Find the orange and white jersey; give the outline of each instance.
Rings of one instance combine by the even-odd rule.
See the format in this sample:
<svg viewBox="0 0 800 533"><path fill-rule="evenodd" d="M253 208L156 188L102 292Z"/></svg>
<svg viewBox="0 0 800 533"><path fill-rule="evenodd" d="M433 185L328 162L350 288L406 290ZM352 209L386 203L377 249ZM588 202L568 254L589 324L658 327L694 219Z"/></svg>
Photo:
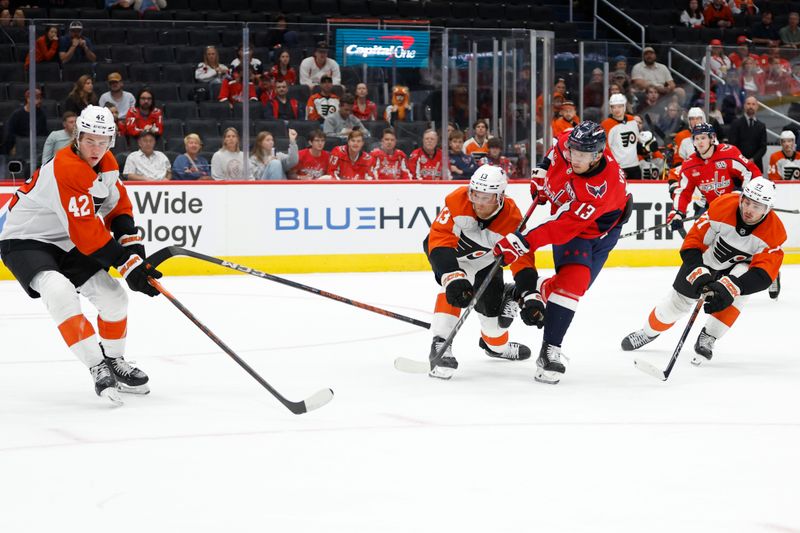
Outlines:
<svg viewBox="0 0 800 533"><path fill-rule="evenodd" d="M132 206L125 189L119 180L119 170L117 161L111 152L107 152L94 169L85 162L68 146L58 151L55 157L35 172L32 178L19 188L10 203L6 222L0 235L0 240L15 239L28 239L53 244L66 251L75 247L85 255L89 255L104 247L113 239L103 220L109 221L121 214L132 216Z"/></svg>
<svg viewBox="0 0 800 533"><path fill-rule="evenodd" d="M445 200L445 205L431 226L428 241L428 249L433 250L437 248L455 248L460 269L473 273L491 265L494 260L492 250L496 243L509 233L515 232L522 220L522 216L514 201L506 196L502 210L485 226L485 221L478 220L469 197L469 186L463 186L449 194ZM533 254L527 254L510 266L514 274L525 268L534 268Z"/></svg>
<svg viewBox="0 0 800 533"><path fill-rule="evenodd" d="M638 153L637 149L639 138L639 132L638 125L632 115L626 114L623 120L619 121L610 116L601 122L601 127L607 132L607 145L621 168L628 168L638 166Z"/></svg>
<svg viewBox="0 0 800 533"><path fill-rule="evenodd" d="M787 157L781 149L773 153L770 158L768 176L771 181L788 180L800 180L800 153L794 152L791 157Z"/></svg>
<svg viewBox="0 0 800 533"><path fill-rule="evenodd" d="M784 253L781 247L787 238L786 230L777 214L773 210L758 224L753 227L737 225L740 193L730 193L720 197L710 204L708 211L698 219L685 238L681 250L698 249L703 252L703 264L714 270L725 270L739 263L748 263L750 268L759 268L766 272L774 282L783 260Z"/></svg>

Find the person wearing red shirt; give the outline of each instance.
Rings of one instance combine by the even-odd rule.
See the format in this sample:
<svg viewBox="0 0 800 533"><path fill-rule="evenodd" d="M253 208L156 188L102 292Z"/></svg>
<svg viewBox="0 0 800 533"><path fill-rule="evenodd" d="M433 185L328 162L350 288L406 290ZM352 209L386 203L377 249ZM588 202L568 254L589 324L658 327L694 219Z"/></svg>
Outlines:
<svg viewBox="0 0 800 533"><path fill-rule="evenodd" d="M54 25L48 26L45 34L41 36L36 40L35 53L35 62L38 63L54 61L58 53L59 45L58 27ZM30 59L30 52L26 55L24 67L26 71L29 69Z"/></svg>
<svg viewBox="0 0 800 533"><path fill-rule="evenodd" d="M356 86L355 93L355 102L353 106L352 113L355 117L362 121L367 120L377 120L377 104L367 99L368 89L365 83L360 83Z"/></svg>
<svg viewBox="0 0 800 533"><path fill-rule="evenodd" d="M370 154L375 161L375 171L376 179L383 180L412 179L408 168L406 155L403 151L396 148L396 135L393 128L388 128L383 131L380 147L376 147Z"/></svg>
<svg viewBox="0 0 800 533"><path fill-rule="evenodd" d="M479 163L482 165L487 165L497 166L503 169L509 179L516 179L516 170L514 164L507 158L501 155L503 143L501 139L495 137L488 140L487 144L488 148L488 153L485 157L481 158Z"/></svg>
<svg viewBox="0 0 800 533"><path fill-rule="evenodd" d="M714 0L705 7L703 15L705 25L710 28L731 28L734 24L734 19L733 14L730 8L723 0Z"/></svg>
<svg viewBox="0 0 800 533"><path fill-rule="evenodd" d="M443 179L441 150L438 145L439 141L438 133L433 129L427 129L423 135L422 143L422 147L418 148L411 153L409 157L408 164L412 179L423 180L441 180Z"/></svg>
<svg viewBox="0 0 800 533"><path fill-rule="evenodd" d="M314 180L322 178L326 174L330 158L330 153L324 149L326 138L323 132L319 129L315 129L310 132L309 143L309 148L304 149L299 151L298 156L299 162L289 173L290 179L309 180Z"/></svg>
<svg viewBox="0 0 800 533"><path fill-rule="evenodd" d="M155 99L153 93L147 89L142 89L138 94L136 100L136 106L128 111L125 121L125 135L130 138L137 138L145 130L150 132L159 137L163 132L163 113L156 105Z"/></svg>
<svg viewBox="0 0 800 533"><path fill-rule="evenodd" d="M275 96L266 104L267 112L271 114L275 119L288 120L296 120L304 118L299 103L296 99L288 97L288 88L286 80L275 81Z"/></svg>
<svg viewBox="0 0 800 533"><path fill-rule="evenodd" d="M241 68L238 67L232 70L232 77L224 79L221 86L218 101L221 102L228 102L232 107L234 103L242 103L244 99L243 92L243 84L241 80ZM254 101L258 100L255 87L251 80L249 83L249 100ZM252 77L252 69L251 74Z"/></svg>
<svg viewBox="0 0 800 533"><path fill-rule="evenodd" d="M279 54L277 63L274 64L270 70L269 75L273 82L284 81L289 85L293 85L297 83L297 74L294 68L290 66L290 56L289 51L284 49Z"/></svg>
<svg viewBox="0 0 800 533"><path fill-rule="evenodd" d="M347 137L347 144L336 147L331 151L327 175L335 180L376 180L374 172L375 161L370 154L362 151L364 144L364 136L361 130L351 130Z"/></svg>

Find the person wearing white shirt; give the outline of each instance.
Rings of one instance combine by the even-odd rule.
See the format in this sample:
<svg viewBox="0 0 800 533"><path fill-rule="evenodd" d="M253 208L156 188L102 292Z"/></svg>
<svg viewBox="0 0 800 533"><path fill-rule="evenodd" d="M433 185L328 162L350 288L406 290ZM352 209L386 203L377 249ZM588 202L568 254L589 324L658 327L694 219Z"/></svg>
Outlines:
<svg viewBox="0 0 800 533"><path fill-rule="evenodd" d="M48 136L43 147L42 160L43 164L52 159L57 151L69 145L73 140L74 132L77 116L74 112L68 111L63 114L62 123L64 129L51 132Z"/></svg>
<svg viewBox="0 0 800 533"><path fill-rule="evenodd" d="M156 137L149 131L145 131L138 137L138 142L139 150L130 154L126 160L123 172L123 177L130 181L159 181L171 179L171 164L166 155L162 152L155 150Z"/></svg>
<svg viewBox="0 0 800 533"><path fill-rule="evenodd" d="M331 76L334 85L341 85L341 75L338 63L334 60L328 57L328 45L324 42L319 42L312 56L305 58L300 65L300 84L306 85L311 88L319 84L323 76Z"/></svg>
<svg viewBox="0 0 800 533"><path fill-rule="evenodd" d="M133 94L123 90L124 85L121 74L117 72L113 72L108 75L107 79L108 85L110 90L102 94L97 102L100 107L105 107L106 103L112 103L117 109L120 116L126 116L129 109L133 108L136 104L136 100Z"/></svg>
<svg viewBox="0 0 800 533"><path fill-rule="evenodd" d="M211 165L211 176L213 180L222 181L230 181L251 179L253 178L243 176L243 167L244 155L240 148L240 138L237 128L229 127L224 132L223 136L222 147L212 156Z"/></svg>

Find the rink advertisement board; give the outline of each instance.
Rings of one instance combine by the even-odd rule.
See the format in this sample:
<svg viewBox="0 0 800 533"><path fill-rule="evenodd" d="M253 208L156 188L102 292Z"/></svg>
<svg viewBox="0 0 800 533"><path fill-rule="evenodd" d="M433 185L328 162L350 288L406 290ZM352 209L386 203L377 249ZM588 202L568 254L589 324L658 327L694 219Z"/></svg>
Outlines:
<svg viewBox="0 0 800 533"><path fill-rule="evenodd" d="M341 65L348 66L364 64L368 66L379 67L414 68L424 68L428 66L428 59L430 43L430 34L424 31L386 30L346 29L338 29L336 33L336 58Z"/></svg>
<svg viewBox="0 0 800 533"><path fill-rule="evenodd" d="M447 194L463 185L451 183L350 182L306 183L274 182L224 183L190 183L128 184L138 229L150 251L173 244L231 260L274 273L293 272L427 270L429 266L422 252L422 243ZM620 240L609 259L608 266L679 265L678 249L682 241L678 233L663 229ZM623 229L623 233L663 223L670 208L665 182L628 184L635 201L632 217ZM788 233L786 263L797 262L800 245L800 215L783 214ZM785 183L778 186L778 206L790 208L800 205L800 183ZM209 267L195 260L171 259L167 272L193 274L210 273ZM510 184L507 192L524 211L530 204L528 184ZM15 188L0 186L0 227L7 216L7 207ZM537 264L545 268L552 265L549 250L541 250L537 255ZM528 226L533 227L550 213L546 208L538 207ZM0 277L8 278L8 271L0 267Z"/></svg>

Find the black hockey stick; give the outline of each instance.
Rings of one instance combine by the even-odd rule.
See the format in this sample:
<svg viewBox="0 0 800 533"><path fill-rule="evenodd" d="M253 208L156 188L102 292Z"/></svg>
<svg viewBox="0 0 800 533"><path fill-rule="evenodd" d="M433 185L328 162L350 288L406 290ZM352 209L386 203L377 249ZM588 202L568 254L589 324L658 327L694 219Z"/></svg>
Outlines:
<svg viewBox="0 0 800 533"><path fill-rule="evenodd" d="M276 390L207 327L198 319L179 301L155 279L149 277L148 282L162 294L228 355L276 398L294 414L302 414L326 405L333 397L333 390L324 388L301 402L293 402L287 399Z"/></svg>
<svg viewBox="0 0 800 533"><path fill-rule="evenodd" d="M800 214L800 209L788 209L778 208L774 208L771 210L778 212L786 213L791 214Z"/></svg>
<svg viewBox="0 0 800 533"><path fill-rule="evenodd" d="M677 345L665 370L662 371L650 363L639 359L634 359L634 365L643 372L659 379L663 381L667 380L674 366L691 329L702 307L705 300L705 293L698 300L695 306L687 324Z"/></svg>
<svg viewBox="0 0 800 533"><path fill-rule="evenodd" d="M454 338L478 301L485 291L497 272L501 267L502 255L498 255L495 259L489 272L474 294L472 299L461 315L443 344L439 347L436 356L438 360L452 343ZM413 373L421 373L431 371L429 363L403 357L399 357L395 359L394 365L397 370ZM519 231L524 227L537 205L534 200L516 230Z"/></svg>
<svg viewBox="0 0 800 533"><path fill-rule="evenodd" d="M190 257L222 266L243 273L248 274L312 293L385 316L409 323L426 329L430 329L430 324L426 322L396 313L312 287L228 261L176 246L168 246L148 256L148 261L155 267L171 257L180 256Z"/></svg>
<svg viewBox="0 0 800 533"><path fill-rule="evenodd" d="M670 226L671 222L664 222L666 223L659 224L646 228L639 229L631 232L625 233L620 235L619 238L624 238L633 236L637 235L651 231L664 228ZM689 217L682 219L683 222L687 222L692 221L697 219L702 215L698 215Z"/></svg>

